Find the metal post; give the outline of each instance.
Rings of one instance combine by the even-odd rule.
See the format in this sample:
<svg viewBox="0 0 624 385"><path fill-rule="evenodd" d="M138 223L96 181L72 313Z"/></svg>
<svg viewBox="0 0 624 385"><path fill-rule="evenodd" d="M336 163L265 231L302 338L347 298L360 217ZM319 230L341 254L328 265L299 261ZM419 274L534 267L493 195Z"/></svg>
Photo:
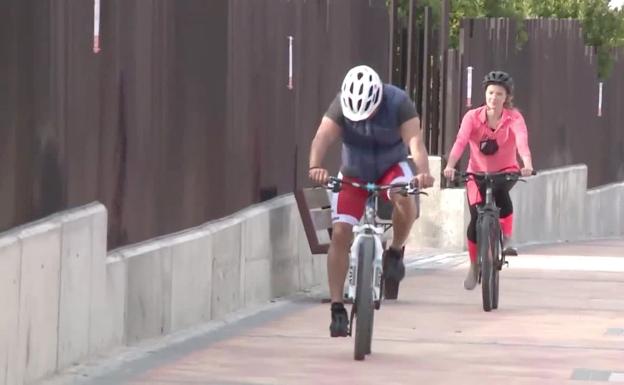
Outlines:
<svg viewBox="0 0 624 385"><path fill-rule="evenodd" d="M427 146L427 151L431 150L429 146L430 142L430 120L431 76L431 64L430 60L431 54L431 46L430 42L431 38L431 17L432 13L430 7L425 7L424 12L423 45L422 64L422 87L421 92L423 93L421 110L422 120L422 128L424 132L425 145Z"/></svg>
<svg viewBox="0 0 624 385"><path fill-rule="evenodd" d="M440 135L437 149L439 154L444 154L445 139L443 133L445 132L446 114L446 95L447 89L448 63L448 48L449 26L450 0L442 0L440 38L439 42L440 66L440 88L439 101L440 105L439 122L439 131Z"/></svg>
<svg viewBox="0 0 624 385"><path fill-rule="evenodd" d="M388 76L387 81L392 84L394 65L394 39L395 33L394 33L397 10L397 0L389 0L389 35L388 70Z"/></svg>
<svg viewBox="0 0 624 385"><path fill-rule="evenodd" d="M407 56L406 77L405 90L412 99L414 97L413 92L413 79L415 75L415 62L413 59L415 49L414 44L415 39L416 41L416 33L415 12L416 0L409 0L409 7L407 39L408 42L407 47Z"/></svg>

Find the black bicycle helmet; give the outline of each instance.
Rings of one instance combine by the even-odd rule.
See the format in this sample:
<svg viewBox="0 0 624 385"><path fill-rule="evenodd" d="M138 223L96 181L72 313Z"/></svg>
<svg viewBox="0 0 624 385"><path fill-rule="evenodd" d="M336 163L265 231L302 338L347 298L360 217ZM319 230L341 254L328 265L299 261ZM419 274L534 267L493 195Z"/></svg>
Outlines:
<svg viewBox="0 0 624 385"><path fill-rule="evenodd" d="M485 77L483 81L483 86L486 87L491 84L501 85L505 88L508 94L511 94L513 90L513 80L511 76L507 73L503 71L490 71Z"/></svg>

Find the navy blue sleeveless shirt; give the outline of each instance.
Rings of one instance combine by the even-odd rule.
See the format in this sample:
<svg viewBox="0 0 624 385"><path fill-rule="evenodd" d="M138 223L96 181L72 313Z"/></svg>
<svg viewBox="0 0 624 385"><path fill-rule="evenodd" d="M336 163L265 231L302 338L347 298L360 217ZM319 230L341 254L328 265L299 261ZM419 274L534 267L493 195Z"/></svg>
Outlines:
<svg viewBox="0 0 624 385"><path fill-rule="evenodd" d="M404 122L418 116L414 106L407 94L400 88L384 83L382 100L376 113L368 119L357 122L351 121L343 116L340 103L340 93L334 100L325 114L325 116L331 119L342 128L342 162L341 171L343 175L360 179L366 182L375 182L390 168L396 164L407 159L408 150L401 136L400 127Z"/></svg>

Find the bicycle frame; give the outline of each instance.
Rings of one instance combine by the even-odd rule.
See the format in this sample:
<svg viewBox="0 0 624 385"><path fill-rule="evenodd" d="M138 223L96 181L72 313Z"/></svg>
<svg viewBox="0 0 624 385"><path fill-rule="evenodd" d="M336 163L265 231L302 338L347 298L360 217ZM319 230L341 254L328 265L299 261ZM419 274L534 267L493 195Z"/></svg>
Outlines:
<svg viewBox="0 0 624 385"><path fill-rule="evenodd" d="M485 201L482 205L478 205L477 208L478 217L477 218L477 231L479 231L480 227L478 224L487 216L492 217L492 222L495 227L498 240L500 246L500 250L502 250L502 235L499 222L499 215L500 209L496 205L493 198L493 188L492 183L488 183L486 187L486 196ZM483 256L479 252L478 257L478 261L479 271L481 270L482 260ZM497 265L496 268L500 268ZM479 275L479 281L481 278Z"/></svg>
<svg viewBox="0 0 624 385"><path fill-rule="evenodd" d="M347 293L347 298L354 301L356 296L357 280L358 253L361 242L366 238L373 237L375 245L375 251L373 263L373 287L374 289L373 298L376 303L381 300L382 265L383 246L381 237L391 226L381 224L377 223L376 216L377 200L380 198L378 193L395 188L399 189L399 193L406 195L426 194L414 187L406 183L399 183L381 186L373 183L364 184L355 182L347 181L332 177L328 185L334 192L338 192L342 183L348 183L355 187L366 190L369 194L367 200L364 218L361 224L353 226L354 239L351 245L347 280L348 284Z"/></svg>
<svg viewBox="0 0 624 385"><path fill-rule="evenodd" d="M373 296L374 301L381 301L381 295L382 259L383 249L381 237L386 230L383 225L376 224L375 216L375 200L379 198L378 193L376 192L368 198L366 207L364 223L353 226L354 239L351 246L350 251L347 298L351 300L355 299L356 288L357 284L357 266L358 262L357 257L360 244L364 238L371 237L374 239L375 247L375 253L373 262L374 270L373 274L374 279L373 284L374 291Z"/></svg>
<svg viewBox="0 0 624 385"><path fill-rule="evenodd" d="M465 172L460 174L462 178L466 179L470 177L481 179L486 184L485 199L484 203L477 205L477 211L478 215L477 220L478 225L486 216L491 216L493 220L493 224L496 228L496 232L498 235L498 239L500 246L500 250L502 250L502 234L499 222L499 214L500 210L495 204L493 196L493 188L495 184L499 179L505 181L516 181L521 180L519 174L513 173L474 173ZM500 264L497 268L500 269L504 263L504 255L501 255L502 260ZM478 263L480 268L482 256L478 255ZM477 225L478 232L481 226Z"/></svg>
<svg viewBox="0 0 624 385"><path fill-rule="evenodd" d="M495 184L500 181L512 182L520 180L521 175L516 172L482 173L463 172L459 174L465 182L471 178L485 184L485 203L477 205L477 221L476 225L477 235L477 260L478 280L482 287L483 309L487 312L498 308L499 296L499 272L506 263L503 248L503 238L499 220L500 210L494 202L493 191Z"/></svg>
<svg viewBox="0 0 624 385"><path fill-rule="evenodd" d="M349 260L347 297L353 300L348 335L352 335L354 319L356 319L354 354L355 360L363 360L365 356L371 353L374 313L380 307L382 295L382 263L383 247L381 237L385 230L377 221L377 202L380 192L394 188L399 188L402 195L418 193L418 190L405 183L386 185L381 186L371 183L365 184L337 179L332 177L327 185L332 187L332 192L339 192L342 183L346 183L369 192L366 204L364 219L360 224L353 226L354 239L351 246Z"/></svg>

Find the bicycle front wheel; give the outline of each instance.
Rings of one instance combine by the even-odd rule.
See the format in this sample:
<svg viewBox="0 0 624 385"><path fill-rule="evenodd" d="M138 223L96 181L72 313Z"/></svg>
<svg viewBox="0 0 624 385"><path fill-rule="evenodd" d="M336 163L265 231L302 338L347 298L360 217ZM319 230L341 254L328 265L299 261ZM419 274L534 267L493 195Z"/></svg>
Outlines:
<svg viewBox="0 0 624 385"><path fill-rule="evenodd" d="M500 273L503 264L502 249L502 242L500 238L500 235L496 237L492 235L491 239L495 239L492 251L493 261L495 261L493 269L493 297L492 308L497 310L499 301Z"/></svg>
<svg viewBox="0 0 624 385"><path fill-rule="evenodd" d="M375 255L375 242L373 237L366 237L360 242L358 253L358 268L355 304L356 309L355 313L356 319L355 341L354 356L355 360L363 360L371 351L373 322L374 318L373 283L373 263Z"/></svg>
<svg viewBox="0 0 624 385"><path fill-rule="evenodd" d="M478 252L480 261L481 273L482 293L483 307L484 311L488 312L495 308L495 293L498 289L498 271L494 264L497 246L496 226L494 222L495 218L487 216L480 221L478 229ZM498 302L498 293L496 293L496 302Z"/></svg>

